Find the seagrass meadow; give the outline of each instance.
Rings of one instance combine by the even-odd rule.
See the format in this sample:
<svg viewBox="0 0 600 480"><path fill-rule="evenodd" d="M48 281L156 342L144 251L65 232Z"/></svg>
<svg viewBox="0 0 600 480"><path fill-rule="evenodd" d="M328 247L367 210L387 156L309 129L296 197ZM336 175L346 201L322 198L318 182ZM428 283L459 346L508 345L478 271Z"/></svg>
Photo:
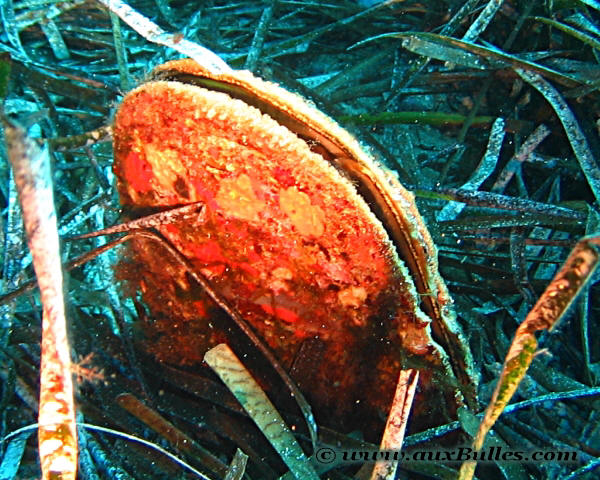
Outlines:
<svg viewBox="0 0 600 480"><path fill-rule="evenodd" d="M597 264L600 229L600 65L600 4L596 1L237 1L23 1L0 2L0 85L2 128L0 172L1 235L0 280L0 479L127 479L594 479L600 473L600 342L594 337L600 326ZM497 454L477 464L460 465L465 458L407 462L331 461L322 453L402 448L402 453L474 451L542 453L542 460L505 462Z"/></svg>

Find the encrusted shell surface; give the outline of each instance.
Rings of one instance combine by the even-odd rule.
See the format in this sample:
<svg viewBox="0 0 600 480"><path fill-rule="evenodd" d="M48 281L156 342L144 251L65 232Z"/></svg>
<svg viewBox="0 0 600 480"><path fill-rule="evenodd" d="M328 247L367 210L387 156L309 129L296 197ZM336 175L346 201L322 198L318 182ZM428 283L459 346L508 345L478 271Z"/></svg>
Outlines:
<svg viewBox="0 0 600 480"><path fill-rule="evenodd" d="M261 336L305 391L318 412L334 412L324 423L349 426L358 409L386 411L399 369L416 362L430 370L430 376L447 378L447 385L456 384L444 350L431 337L431 326L452 357L459 356L458 376L469 398L469 354L454 324L447 290L437 271L435 248L415 206L413 198L390 173L376 164L351 135L296 95L244 72L215 76L188 60L165 63L154 72L154 79L127 94L117 114L115 128L115 166L122 203L132 208L164 207L202 201L207 207L206 223L179 222L158 227L161 234L194 265ZM213 307L185 273L155 244L139 239L128 250L136 273L129 279L139 286L154 318L155 354L166 361L191 364L200 361L206 348L225 337L210 321ZM444 390L434 382L422 390ZM309 370L301 365L310 360L314 365Z"/></svg>

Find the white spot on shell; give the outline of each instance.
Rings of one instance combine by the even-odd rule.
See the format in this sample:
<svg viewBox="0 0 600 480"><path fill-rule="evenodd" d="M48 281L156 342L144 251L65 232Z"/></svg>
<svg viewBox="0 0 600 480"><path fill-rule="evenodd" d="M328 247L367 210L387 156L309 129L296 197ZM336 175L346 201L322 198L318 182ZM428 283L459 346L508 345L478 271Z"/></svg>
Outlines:
<svg viewBox="0 0 600 480"><path fill-rule="evenodd" d="M42 442L40 446L40 456L44 457L49 455L53 452L61 448L64 443L57 439L49 439Z"/></svg>

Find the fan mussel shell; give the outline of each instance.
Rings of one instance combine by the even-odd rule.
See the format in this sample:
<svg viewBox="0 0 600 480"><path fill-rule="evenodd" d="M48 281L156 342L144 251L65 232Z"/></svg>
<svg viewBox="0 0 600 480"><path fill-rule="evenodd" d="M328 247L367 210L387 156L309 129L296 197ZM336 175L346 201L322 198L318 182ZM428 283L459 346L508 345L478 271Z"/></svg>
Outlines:
<svg viewBox="0 0 600 480"><path fill-rule="evenodd" d="M363 416L384 415L391 400L400 368L421 368L421 390L426 401L415 407L414 415L426 418L422 425L429 425L435 411L452 411L465 400L474 407L475 390L470 353L458 329L447 289L437 270L436 249L415 204L414 197L345 130L297 95L242 71L220 74L210 73L189 59L168 62L154 70L151 80L129 93L120 107L115 122L115 165L121 202L132 211L202 202L207 206L205 223L179 222L158 227L159 233L193 265L260 335L309 398L319 422L347 430L355 429ZM140 289L154 320L148 328L149 345L160 360L181 364L199 364L207 348L228 338L225 332L213 327L216 308L181 268L157 244L139 238L128 249L129 283Z"/></svg>

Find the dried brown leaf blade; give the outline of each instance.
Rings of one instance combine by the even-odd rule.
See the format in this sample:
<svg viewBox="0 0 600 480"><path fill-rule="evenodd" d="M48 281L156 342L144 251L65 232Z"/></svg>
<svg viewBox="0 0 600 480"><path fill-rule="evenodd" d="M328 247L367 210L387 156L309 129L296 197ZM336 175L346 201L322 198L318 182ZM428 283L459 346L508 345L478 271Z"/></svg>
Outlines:
<svg viewBox="0 0 600 480"><path fill-rule="evenodd" d="M198 225L204 222L205 216L204 204L200 202L196 202L179 207L176 207L159 212L133 220L119 224L111 226L101 230L71 237L70 240L75 240L115 234L153 228L163 224L170 223L176 220L188 220L193 221Z"/></svg>
<svg viewBox="0 0 600 480"><path fill-rule="evenodd" d="M538 345L534 332L541 330L551 330L556 326L585 284L591 277L599 261L600 236L589 236L579 241L563 265L518 329L506 357L500 378L473 443L474 450L481 450L485 437L507 405L523 378L532 361ZM461 465L459 480L467 480L472 478L477 463L470 461Z"/></svg>
<svg viewBox="0 0 600 480"><path fill-rule="evenodd" d="M24 131L9 120L3 119L8 156L14 172L14 179L18 189L28 241L40 290L43 309L41 369L38 440L43 479L54 479L75 480L77 468L77 438L71 369L70 348L68 343L64 305L62 272L56 219L48 153L46 149L40 150L34 141L27 137Z"/></svg>
<svg viewBox="0 0 600 480"><path fill-rule="evenodd" d="M413 402L419 378L419 370L407 369L400 372L396 390L380 446L381 450L401 450L410 412ZM378 461L375 465L371 477L372 480L394 480L398 465L398 461Z"/></svg>
<svg viewBox="0 0 600 480"><path fill-rule="evenodd" d="M150 428L158 433L179 450L190 454L202 461L205 466L223 476L226 472L226 467L221 461L194 441L191 437L186 434L165 418L158 412L146 405L132 394L128 393L123 393L116 398L116 403L145 424Z"/></svg>

